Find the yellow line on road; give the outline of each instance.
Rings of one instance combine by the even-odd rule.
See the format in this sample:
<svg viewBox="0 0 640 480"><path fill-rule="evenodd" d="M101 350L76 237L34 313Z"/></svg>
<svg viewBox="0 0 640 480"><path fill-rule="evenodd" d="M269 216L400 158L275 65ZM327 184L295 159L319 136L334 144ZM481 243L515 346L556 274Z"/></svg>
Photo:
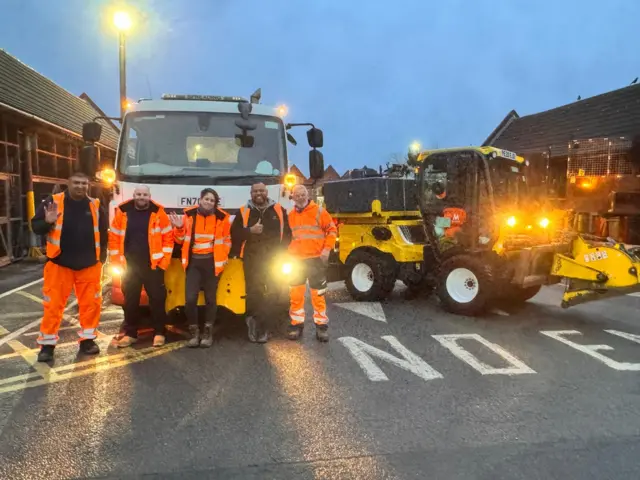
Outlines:
<svg viewBox="0 0 640 480"><path fill-rule="evenodd" d="M18 291L20 292L16 292L16 294L24 297L34 301L38 303L43 304L43 299L36 296L28 292L22 291Z"/></svg>
<svg viewBox="0 0 640 480"><path fill-rule="evenodd" d="M42 378L34 381L13 385L9 385L0 389L0 394L44 385L72 379L92 374L101 372L139 362L177 350L186 346L186 340L165 345L162 347L151 347L141 350L133 350L122 355L126 358L111 362L111 358L117 356L105 356L79 363L67 365L52 369L56 375L47 379ZM88 368L67 373L56 373L58 372L72 369L87 363L94 363L94 365ZM9 383L15 378L17 382L19 377L11 377L13 378L1 380L0 384L5 383ZM20 375L19 380L25 379L25 375Z"/></svg>
<svg viewBox="0 0 640 480"><path fill-rule="evenodd" d="M1 325L0 326L0 336L7 335L5 334L11 333L8 330Z"/></svg>
<svg viewBox="0 0 640 480"><path fill-rule="evenodd" d="M8 345L18 354L45 380L50 381L54 380L57 375L50 366L45 363L41 363L37 361L37 351L39 350L33 351L17 340L8 341Z"/></svg>

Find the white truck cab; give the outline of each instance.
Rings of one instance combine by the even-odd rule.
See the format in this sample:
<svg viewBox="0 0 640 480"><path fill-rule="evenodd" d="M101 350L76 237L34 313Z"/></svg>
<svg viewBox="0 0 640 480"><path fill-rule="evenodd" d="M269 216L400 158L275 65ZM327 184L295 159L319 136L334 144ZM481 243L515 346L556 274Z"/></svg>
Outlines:
<svg viewBox="0 0 640 480"><path fill-rule="evenodd" d="M320 178L324 169L322 153L315 149L323 146L323 132L311 124L284 124L280 108L259 104L260 94L258 89L249 101L241 97L165 94L158 100L141 100L130 105L123 119L115 165L99 165L97 146L101 131L100 124L93 122L84 125L83 136L88 145L82 150L80 163L83 170L101 181L105 187L110 188L109 211L110 219L116 206L132 197L136 186L143 184L150 188L152 199L165 207L168 212L182 213L185 208L197 205L201 190L207 187L215 189L220 196L220 207L232 215L250 199L250 185L260 182L267 186L270 198L280 203L287 209L291 208L290 192L296 182L296 177L288 172L287 141L296 142L286 131L294 126L309 125L307 136L311 148L309 159L312 178ZM119 285L118 272L114 271L112 301L121 305L123 300ZM184 304L184 292L180 292L167 302L168 311ZM245 304L236 306L230 309L243 314ZM176 266L171 276L179 274ZM143 293L143 305L147 301Z"/></svg>

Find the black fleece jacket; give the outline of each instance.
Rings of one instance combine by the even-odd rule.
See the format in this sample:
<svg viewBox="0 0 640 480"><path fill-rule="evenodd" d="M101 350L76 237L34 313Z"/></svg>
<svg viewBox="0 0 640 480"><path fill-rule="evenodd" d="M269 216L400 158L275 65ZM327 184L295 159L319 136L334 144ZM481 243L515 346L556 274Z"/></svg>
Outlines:
<svg viewBox="0 0 640 480"><path fill-rule="evenodd" d="M230 256L239 256L243 241L246 242L244 252L244 258L255 259L263 258L266 260L273 258L273 255L279 253L287 249L291 241L291 231L286 210L283 207L283 219L284 225L282 243L280 240L280 226L279 219L274 208L275 203L273 203L263 210L261 210L251 205L248 222L248 228L243 228L243 221L241 216L238 212L231 227L231 236L232 244ZM261 234L254 234L250 233L249 228L257 223L260 219L262 221L263 231Z"/></svg>
<svg viewBox="0 0 640 480"><path fill-rule="evenodd" d="M73 200L65 190L64 205L64 214L60 245L61 251L60 256L49 260L58 265L75 270L80 270L96 265L93 225L89 201L88 197L78 200ZM50 196L39 205L32 220L32 229L36 235L46 236L55 224L48 224L45 219L45 209L54 199ZM109 225L107 212L101 202L99 218L100 247L100 262L105 263L107 258L108 238L108 231Z"/></svg>

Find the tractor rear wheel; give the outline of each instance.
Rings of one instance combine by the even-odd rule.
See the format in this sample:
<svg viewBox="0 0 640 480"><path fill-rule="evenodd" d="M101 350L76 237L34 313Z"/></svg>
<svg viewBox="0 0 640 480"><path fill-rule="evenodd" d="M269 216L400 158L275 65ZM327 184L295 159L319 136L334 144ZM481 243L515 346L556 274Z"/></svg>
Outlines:
<svg viewBox="0 0 640 480"><path fill-rule="evenodd" d="M345 282L347 289L352 297L358 301L377 301L385 299L391 292L395 286L396 278L396 273L395 262L382 255L378 255L366 252L354 252L346 261L346 269L347 273Z"/></svg>
<svg viewBox="0 0 640 480"><path fill-rule="evenodd" d="M450 313L469 316L475 316L485 312L492 297L493 283L491 268L483 257L475 257L468 255L457 255L443 262L439 271L437 293L443 308Z"/></svg>

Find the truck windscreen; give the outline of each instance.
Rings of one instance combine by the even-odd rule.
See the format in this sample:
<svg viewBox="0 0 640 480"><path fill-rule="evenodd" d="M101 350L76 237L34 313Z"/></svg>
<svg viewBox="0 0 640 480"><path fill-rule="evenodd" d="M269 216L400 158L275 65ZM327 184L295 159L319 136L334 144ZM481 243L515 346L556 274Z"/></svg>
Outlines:
<svg viewBox="0 0 640 480"><path fill-rule="evenodd" d="M256 177L277 179L286 170L284 125L278 117L251 115L258 128L245 133L253 137L253 146L244 148L238 136L243 132L236 126L235 121L240 118L240 114L224 113L139 112L127 116L123 130L123 135L119 151L117 167L122 180L139 181L150 178L161 183L179 183L189 177L189 183L197 183L201 176L203 183L224 183L225 179L237 181L245 178L249 181Z"/></svg>

